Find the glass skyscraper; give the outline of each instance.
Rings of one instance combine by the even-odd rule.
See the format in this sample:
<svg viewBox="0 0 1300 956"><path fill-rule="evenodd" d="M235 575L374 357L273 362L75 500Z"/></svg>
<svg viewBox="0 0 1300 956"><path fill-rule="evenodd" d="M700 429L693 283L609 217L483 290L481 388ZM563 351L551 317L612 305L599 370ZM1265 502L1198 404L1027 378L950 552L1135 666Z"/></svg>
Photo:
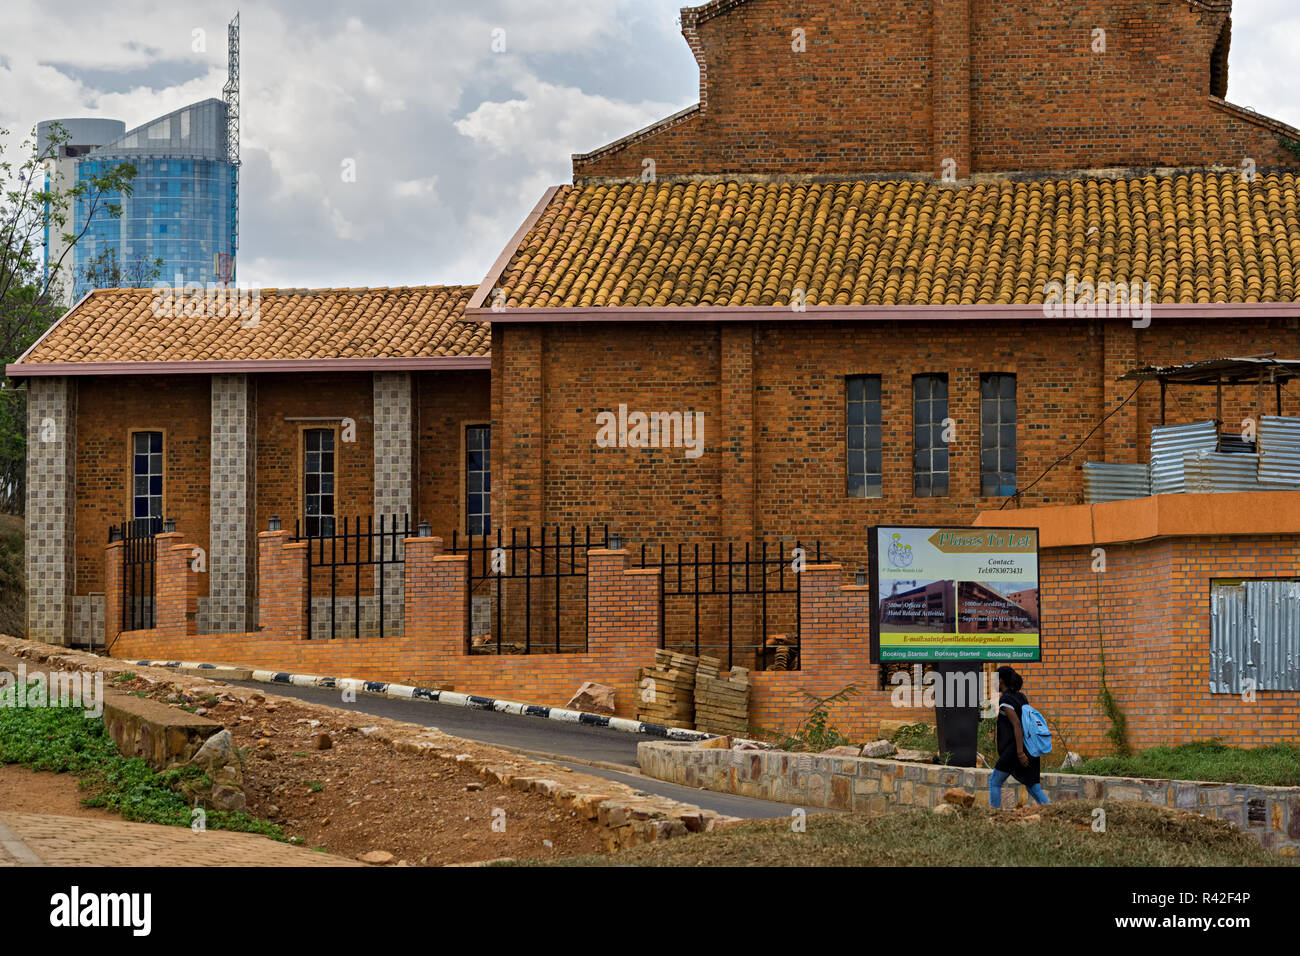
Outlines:
<svg viewBox="0 0 1300 956"><path fill-rule="evenodd" d="M117 263L129 284L132 277L149 273L161 258L161 272L153 282L202 286L208 283L233 282L237 173L228 156L226 104L211 98L162 116L76 158L76 176L80 183L125 161L136 167L131 195L103 194L87 230L73 250L73 299L78 300L92 288L85 270L107 250L115 250ZM79 233L91 214L92 196L77 200L69 232ZM121 204L121 217L110 216L107 206Z"/></svg>

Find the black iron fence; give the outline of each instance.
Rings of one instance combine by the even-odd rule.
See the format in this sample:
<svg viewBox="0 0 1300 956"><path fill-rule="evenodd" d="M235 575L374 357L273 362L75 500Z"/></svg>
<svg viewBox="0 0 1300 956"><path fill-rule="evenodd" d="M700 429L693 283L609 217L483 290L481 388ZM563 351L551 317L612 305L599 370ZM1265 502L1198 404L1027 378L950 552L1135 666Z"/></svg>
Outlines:
<svg viewBox="0 0 1300 956"><path fill-rule="evenodd" d="M119 540L123 542L123 591L121 627L123 631L155 628L155 601L157 549L155 535L162 532L163 526L161 519L146 518L128 520L110 528L109 542Z"/></svg>
<svg viewBox="0 0 1300 956"><path fill-rule="evenodd" d="M340 616L351 619L343 622L344 636L350 629L352 638L392 636L400 628L405 555L402 541L411 534L410 515L380 515L377 528L374 516L341 519L321 526L329 528L304 535L301 521L295 521L294 541L306 542L308 559L307 632L309 639L319 636L335 639L340 636ZM327 609L325 617L317 618L317 596Z"/></svg>
<svg viewBox="0 0 1300 956"><path fill-rule="evenodd" d="M566 533L557 525L547 529L511 529L508 534L499 528L492 535L464 536L454 531L448 553L468 555L470 604L465 610L471 624L466 651L471 654L583 653L587 648L587 551L609 546L609 527L570 526ZM475 599L486 611L487 630L475 620Z"/></svg>
<svg viewBox="0 0 1300 956"><path fill-rule="evenodd" d="M728 668L737 664L759 670L796 670L800 668L801 630L801 561L820 563L823 557L820 541L805 545L797 539L737 544L679 544L674 548L642 544L640 566L660 568L660 646L723 659Z"/></svg>

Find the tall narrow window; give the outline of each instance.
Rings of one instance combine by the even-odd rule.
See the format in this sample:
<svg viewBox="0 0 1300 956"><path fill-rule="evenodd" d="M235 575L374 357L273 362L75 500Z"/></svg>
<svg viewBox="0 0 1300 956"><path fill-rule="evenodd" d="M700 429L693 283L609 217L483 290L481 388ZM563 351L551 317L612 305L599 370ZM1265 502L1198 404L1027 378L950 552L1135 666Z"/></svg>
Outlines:
<svg viewBox="0 0 1300 956"><path fill-rule="evenodd" d="M1017 439L1016 376L1009 374L983 374L981 380L981 495L987 497L1009 497L1015 493L1017 485Z"/></svg>
<svg viewBox="0 0 1300 956"><path fill-rule="evenodd" d="M132 516L138 527L156 535L162 530L162 502L163 486L162 447L163 437L161 432L135 432L133 436L133 503Z"/></svg>
<svg viewBox="0 0 1300 956"><path fill-rule="evenodd" d="M305 460L304 465L304 495L306 534L310 537L334 535L335 521L335 433L333 429L309 429L304 432Z"/></svg>
<svg viewBox="0 0 1300 956"><path fill-rule="evenodd" d="M948 380L946 374L916 375L913 380L914 402L914 496L919 497L946 497L949 492L949 449L944 439L945 421L949 417Z"/></svg>
<svg viewBox="0 0 1300 956"><path fill-rule="evenodd" d="M466 496L466 530L471 535L486 535L491 527L490 442L490 426L484 425L467 426L466 436L465 490Z"/></svg>
<svg viewBox="0 0 1300 956"><path fill-rule="evenodd" d="M846 379L846 403L847 497L878 498L883 496L882 465L882 422L881 377L877 375L851 376Z"/></svg>

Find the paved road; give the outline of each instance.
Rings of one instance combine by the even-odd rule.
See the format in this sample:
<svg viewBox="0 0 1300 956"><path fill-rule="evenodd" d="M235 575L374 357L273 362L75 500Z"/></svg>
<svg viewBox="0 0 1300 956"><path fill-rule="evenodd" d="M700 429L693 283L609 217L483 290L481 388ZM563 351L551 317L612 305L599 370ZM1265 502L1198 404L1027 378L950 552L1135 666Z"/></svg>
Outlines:
<svg viewBox="0 0 1300 956"><path fill-rule="evenodd" d="M0 815L0 867L19 866L153 866L287 866L292 867L363 866L351 860L277 842L253 833L218 831L193 832L191 828L41 814L7 812Z"/></svg>
<svg viewBox="0 0 1300 956"><path fill-rule="evenodd" d="M692 788L648 778L637 772L636 744L654 738L608 729L416 700L359 695L354 703L344 702L338 690L256 682L237 682L240 686L315 703L431 727L454 736L521 751L575 758L575 762L556 760L577 771L619 782L643 791L661 795L730 816L749 818L789 817L795 807L785 804ZM593 767L582 761L593 761L628 768ZM826 812L815 808L807 812Z"/></svg>

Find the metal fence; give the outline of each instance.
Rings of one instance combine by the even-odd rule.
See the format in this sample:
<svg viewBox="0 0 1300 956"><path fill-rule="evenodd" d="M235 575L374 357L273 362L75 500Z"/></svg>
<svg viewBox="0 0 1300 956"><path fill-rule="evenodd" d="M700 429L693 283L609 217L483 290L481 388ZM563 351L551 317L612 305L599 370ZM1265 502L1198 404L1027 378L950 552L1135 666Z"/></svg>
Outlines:
<svg viewBox="0 0 1300 956"><path fill-rule="evenodd" d="M1211 595L1210 688L1212 693L1239 694L1244 690L1243 681L1251 681L1255 690L1300 690L1300 581L1293 580L1214 581Z"/></svg>
<svg viewBox="0 0 1300 956"><path fill-rule="evenodd" d="M381 515L376 529L374 516L342 519L334 524L330 533L302 534L301 521L296 521L294 540L307 543L308 567L307 633L310 640L318 631L332 639L338 638L341 601L352 605L344 613L354 638L392 636L400 619L400 596L403 584L404 560L403 540L411 534L410 515ZM318 574L328 579L328 594L316 594ZM317 604L323 604L328 610L328 628L318 618ZM396 590L397 597L387 593Z"/></svg>
<svg viewBox="0 0 1300 956"><path fill-rule="evenodd" d="M569 526L566 535L558 525L548 529L511 529L508 534L498 527L494 535L464 536L454 531L448 553L468 555L470 602L476 597L491 597L491 634L468 636L467 654L581 653L587 650L587 551L609 546L609 527Z"/></svg>
<svg viewBox="0 0 1300 956"><path fill-rule="evenodd" d="M718 543L669 546L641 546L641 567L660 567L660 647L688 648L692 654L723 657L728 668L738 663L757 669L795 670L800 668L801 632L800 594L802 574L795 572L792 557L783 553L782 543L763 540L753 545L745 543L743 550L728 542L723 550ZM810 561L821 563L822 553L820 541L805 547L796 539L793 546L804 551Z"/></svg>
<svg viewBox="0 0 1300 956"><path fill-rule="evenodd" d="M157 549L155 535L162 531L162 523L156 519L130 519L110 529L110 542L120 539L123 543L123 574L122 631L149 629L155 627L155 601Z"/></svg>

